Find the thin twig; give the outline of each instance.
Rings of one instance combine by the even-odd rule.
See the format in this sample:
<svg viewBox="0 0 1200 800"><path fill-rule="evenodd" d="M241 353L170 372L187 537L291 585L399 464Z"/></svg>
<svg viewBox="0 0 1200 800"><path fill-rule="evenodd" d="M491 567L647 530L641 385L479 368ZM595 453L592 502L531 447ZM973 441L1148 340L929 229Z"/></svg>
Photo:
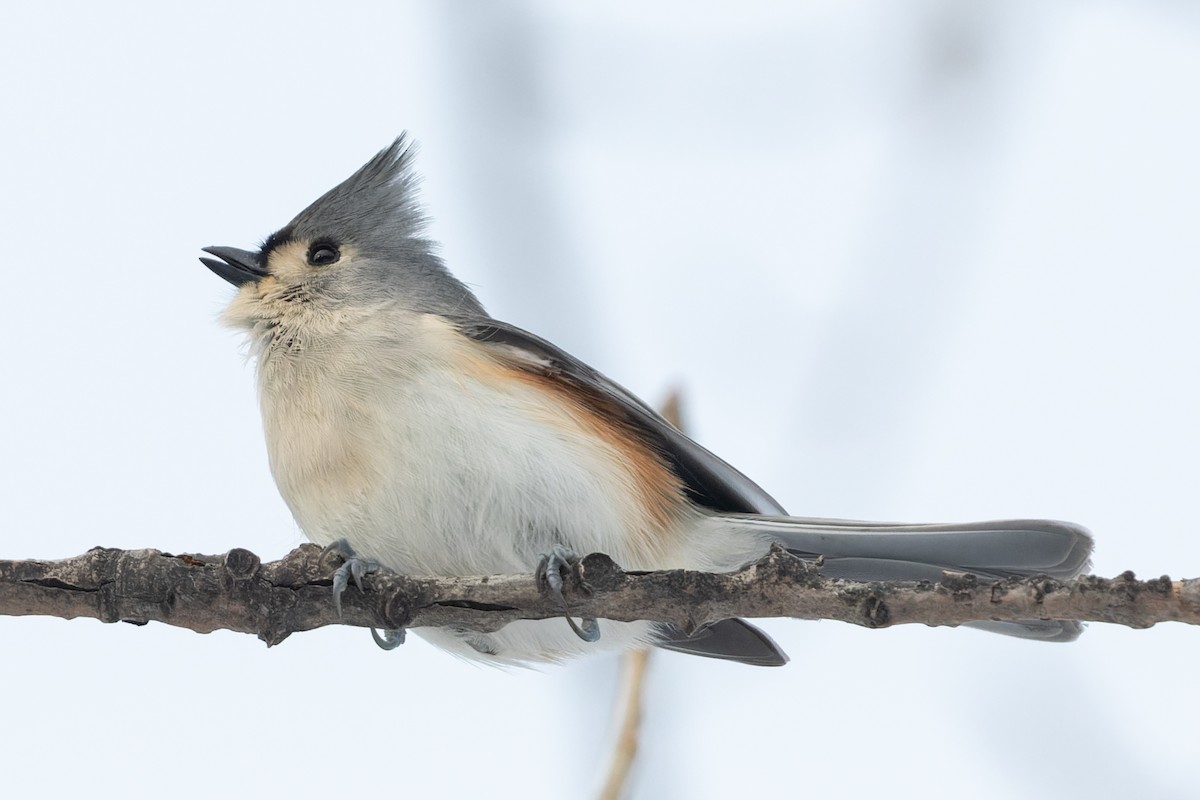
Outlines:
<svg viewBox="0 0 1200 800"><path fill-rule="evenodd" d="M619 695L618 706L621 715L611 761L606 780L598 796L598 800L619 800L624 794L639 748L639 735L642 712L645 680L651 652L647 649L638 649L624 655L622 662L621 690Z"/></svg>
<svg viewBox="0 0 1200 800"><path fill-rule="evenodd" d="M640 725L642 714L642 700L650 653L648 648L628 652L623 658L621 689L618 695L619 724L611 762L605 783L599 795L599 800L618 800L622 797L638 751ZM681 393L674 389L664 401L661 411L664 418L676 428L683 430Z"/></svg>

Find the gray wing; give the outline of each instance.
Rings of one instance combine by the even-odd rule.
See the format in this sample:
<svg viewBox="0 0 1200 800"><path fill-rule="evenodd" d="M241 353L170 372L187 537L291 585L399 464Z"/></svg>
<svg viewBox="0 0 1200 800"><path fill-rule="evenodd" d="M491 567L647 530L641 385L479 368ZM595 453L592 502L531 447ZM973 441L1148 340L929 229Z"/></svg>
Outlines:
<svg viewBox="0 0 1200 800"><path fill-rule="evenodd" d="M719 512L760 514L781 516L786 514L783 508L760 487L740 472L681 432L633 394L601 373L552 344L520 328L491 319L461 319L455 321L461 331L471 338L500 350L528 368L590 391L598 400L611 406L633 430L658 451L681 479L691 499L699 505Z"/></svg>
<svg viewBox="0 0 1200 800"><path fill-rule="evenodd" d="M503 350L511 359L533 370L584 389L659 452L680 477L693 502L727 516L731 523L768 532L798 556L825 556L824 574L858 580L938 580L943 569L974 572L984 576L1046 574L1066 579L1086 569L1093 544L1089 533L1078 525L1042 520L1010 520L952 525L912 525L787 517L781 506L751 480L683 434L623 387L546 341L516 327L490 319L470 319L458 323L465 335ZM689 653L758 664L782 664L787 658L761 631L740 620L725 620L692 637L665 625L660 646ZM1026 638L1068 642L1080 634L1079 623L1034 620L1026 622L981 623L972 626Z"/></svg>
<svg viewBox="0 0 1200 800"><path fill-rule="evenodd" d="M629 391L560 348L524 330L493 319L455 319L458 328L470 338L503 351L505 355L530 369L587 390L619 417L661 455L680 478L689 497L699 505L720 512L774 515L785 515L785 510L756 483L689 438ZM658 646L675 651L760 666L780 666L788 662L787 656L762 630L739 618L714 623L690 637L676 626L662 624Z"/></svg>

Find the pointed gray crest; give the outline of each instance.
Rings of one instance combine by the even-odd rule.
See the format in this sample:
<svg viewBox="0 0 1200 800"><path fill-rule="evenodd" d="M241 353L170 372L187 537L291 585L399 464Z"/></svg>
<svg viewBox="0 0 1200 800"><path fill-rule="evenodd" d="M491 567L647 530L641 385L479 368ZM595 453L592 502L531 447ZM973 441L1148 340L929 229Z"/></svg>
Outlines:
<svg viewBox="0 0 1200 800"><path fill-rule="evenodd" d="M412 309L423 312L486 317L486 313L468 288L445 269L432 242L422 236L426 221L416 197L418 179L412 169L415 147L404 133L352 175L316 200L264 243L259 256L264 263L271 250L290 240L312 241L325 240L336 245L351 245L358 251L353 268L317 272L313 279L359 301L381 297L401 298Z"/></svg>
<svg viewBox="0 0 1200 800"><path fill-rule="evenodd" d="M339 185L328 191L294 218L285 230L289 237L329 237L339 240L353 240L362 244L378 244L383 250L420 235L425 222L415 195L418 181L411 168L415 147L406 134L402 135Z"/></svg>

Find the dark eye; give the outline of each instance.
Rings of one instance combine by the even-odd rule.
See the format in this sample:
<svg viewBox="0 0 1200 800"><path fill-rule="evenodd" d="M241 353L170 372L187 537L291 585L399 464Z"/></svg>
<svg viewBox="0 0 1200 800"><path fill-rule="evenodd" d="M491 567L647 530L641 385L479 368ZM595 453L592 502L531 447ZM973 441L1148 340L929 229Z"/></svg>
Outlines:
<svg viewBox="0 0 1200 800"><path fill-rule="evenodd" d="M311 245L307 254L307 260L309 265L316 266L326 266L337 262L340 258L340 252L337 246L330 242L316 242Z"/></svg>

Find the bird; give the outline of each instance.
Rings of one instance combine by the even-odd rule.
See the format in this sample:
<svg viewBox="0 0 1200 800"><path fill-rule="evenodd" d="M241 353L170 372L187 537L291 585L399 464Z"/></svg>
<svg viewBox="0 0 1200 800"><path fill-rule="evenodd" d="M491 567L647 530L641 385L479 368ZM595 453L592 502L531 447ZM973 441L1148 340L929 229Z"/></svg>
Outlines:
<svg viewBox="0 0 1200 800"><path fill-rule="evenodd" d="M938 580L947 569L992 579L1039 574L1069 580L1087 569L1094 541L1085 527L1053 520L1006 520L960 524L894 524L791 516L756 483L681 432L635 395L569 353L532 333L489 316L470 288L450 273L429 237L414 164L415 146L406 132L253 249L207 246L200 262L237 288L222 321L245 333L253 360L270 467L279 491L306 538L343 553L355 577L377 565L410 575L453 576L526 573L538 569L555 584L562 566L582 554L604 552L627 570L689 569L727 573L759 559L775 544L818 563L824 576L857 580ZM458 656L511 667L561 662L583 655L649 646L759 666L782 666L788 657L767 634L744 620L732 618L689 633L665 622L517 620L492 633L420 626L412 632ZM1082 631L1077 621L1033 620L977 623L979 627L1036 641L1071 641ZM385 633L375 639L388 648L402 641L402 632Z"/></svg>

